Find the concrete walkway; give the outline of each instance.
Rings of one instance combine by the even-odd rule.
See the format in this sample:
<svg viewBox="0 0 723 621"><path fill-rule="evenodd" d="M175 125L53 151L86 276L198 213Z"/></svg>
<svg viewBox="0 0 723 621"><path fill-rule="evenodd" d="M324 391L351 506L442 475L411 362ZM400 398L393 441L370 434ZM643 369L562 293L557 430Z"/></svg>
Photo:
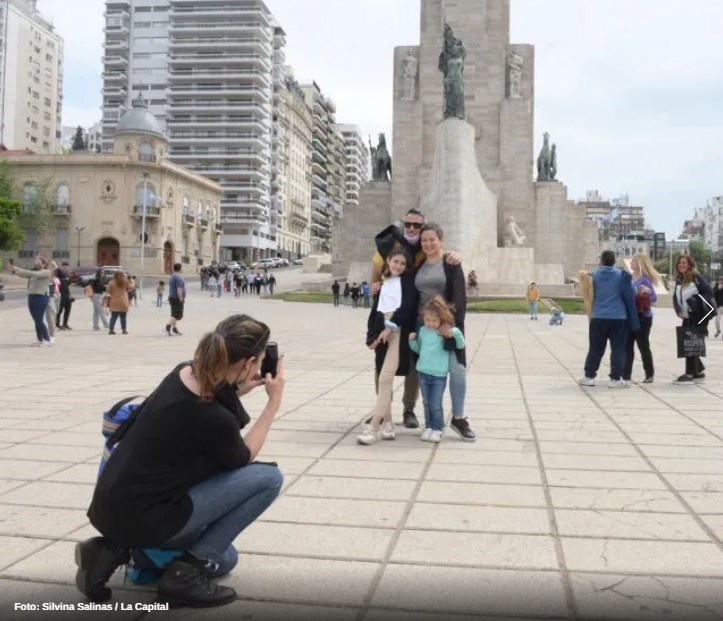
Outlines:
<svg viewBox="0 0 723 621"><path fill-rule="evenodd" d="M74 542L95 534L84 515L91 496L101 443L100 412L125 395L147 394L177 361L190 358L200 336L230 312L247 312L268 322L285 358L288 378L284 404L260 458L277 461L287 478L284 492L272 508L237 540L241 563L225 582L238 589L239 602L213 611L150 612L132 608L154 600L154 591L125 585L120 573L113 578L114 600L132 610L83 611L82 619L327 619L331 620L614 619L693 621L723 619L723 341L709 339L708 382L697 386L674 387L670 381L682 371L682 361L675 360L674 317L668 309L660 310L652 331L657 383L623 390L577 386L586 349L586 318L570 316L561 329L520 316L470 315L467 326L469 346L468 416L480 440L465 444L450 433L438 447L420 442L416 432L401 429L397 441L358 447L355 437L374 400L370 353L363 346L366 312L243 297L211 299L193 288L179 337L168 338L162 330L169 308L155 309L152 297L129 314L129 336L92 332L90 302L81 298L72 311L73 332L59 332L53 348L35 349L31 319L24 308L0 310L0 603L1 619L76 619L79 612L13 610L15 603L83 603L74 586ZM252 415L260 412L266 398L262 392L243 401ZM395 399L394 419L401 419L399 399Z"/></svg>

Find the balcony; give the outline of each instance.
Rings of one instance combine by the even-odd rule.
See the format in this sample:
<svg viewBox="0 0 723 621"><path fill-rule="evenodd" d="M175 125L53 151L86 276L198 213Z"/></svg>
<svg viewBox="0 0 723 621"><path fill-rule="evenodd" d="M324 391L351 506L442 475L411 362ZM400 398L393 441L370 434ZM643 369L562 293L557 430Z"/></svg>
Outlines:
<svg viewBox="0 0 723 621"><path fill-rule="evenodd" d="M189 214L184 214L183 217L183 224L187 226L195 226L196 221L194 216Z"/></svg>
<svg viewBox="0 0 723 621"><path fill-rule="evenodd" d="M70 216L72 212L70 204L66 203L59 203L50 206L50 212L55 215L62 216Z"/></svg>
<svg viewBox="0 0 723 621"><path fill-rule="evenodd" d="M199 218L200 227L203 229L207 229L209 224L209 223L208 219L202 218L200 220Z"/></svg>
<svg viewBox="0 0 723 621"><path fill-rule="evenodd" d="M218 234L222 234L223 232L223 228L220 222L216 222L213 226L213 229L214 233Z"/></svg>
<svg viewBox="0 0 723 621"><path fill-rule="evenodd" d="M146 218L152 218L156 219L160 217L160 208L151 206L145 206L145 214ZM144 205L134 205L133 212L133 217L142 217L144 212Z"/></svg>

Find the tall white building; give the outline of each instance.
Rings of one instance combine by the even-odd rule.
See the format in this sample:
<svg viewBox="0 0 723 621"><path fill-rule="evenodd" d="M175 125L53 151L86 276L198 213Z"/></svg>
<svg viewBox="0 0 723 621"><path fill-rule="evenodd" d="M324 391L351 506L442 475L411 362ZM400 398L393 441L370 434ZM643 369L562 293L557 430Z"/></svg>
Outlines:
<svg viewBox="0 0 723 621"><path fill-rule="evenodd" d="M705 246L715 254L720 253L723 249L723 196L715 196L709 200L704 211L705 224L704 233L704 240Z"/></svg>
<svg viewBox="0 0 723 621"><path fill-rule="evenodd" d="M110 148L118 116L140 89L150 101L150 111L161 123L169 137L170 160L219 182L224 192L221 206L224 258L235 259L275 256L277 251L277 226L284 209L284 139L281 123L284 113L284 57L285 35L262 0L107 0L104 71L103 136L104 149Z"/></svg>
<svg viewBox="0 0 723 621"><path fill-rule="evenodd" d="M359 193L362 187L369 179L369 152L362 137L359 129L356 125L340 124L339 128L344 138L345 156L345 203L359 204Z"/></svg>
<svg viewBox="0 0 723 621"><path fill-rule="evenodd" d="M58 151L61 137L61 124L63 77L63 39L56 33L53 25L38 12L35 0L0 0L0 143L11 149L29 149L37 153L52 154Z"/></svg>

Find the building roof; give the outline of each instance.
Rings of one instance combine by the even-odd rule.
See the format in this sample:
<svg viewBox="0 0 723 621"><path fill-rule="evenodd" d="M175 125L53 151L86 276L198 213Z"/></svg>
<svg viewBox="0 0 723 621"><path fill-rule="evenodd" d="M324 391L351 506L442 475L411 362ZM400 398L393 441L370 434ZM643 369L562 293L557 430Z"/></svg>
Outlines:
<svg viewBox="0 0 723 621"><path fill-rule="evenodd" d="M120 119L117 126L115 135L129 134L145 134L165 140L166 138L158 121L149 110L146 102L140 93L132 102L132 109L125 112Z"/></svg>
<svg viewBox="0 0 723 621"><path fill-rule="evenodd" d="M32 155L36 153L29 149L22 149L18 150L8 149L4 144L0 143L0 153L4 156Z"/></svg>

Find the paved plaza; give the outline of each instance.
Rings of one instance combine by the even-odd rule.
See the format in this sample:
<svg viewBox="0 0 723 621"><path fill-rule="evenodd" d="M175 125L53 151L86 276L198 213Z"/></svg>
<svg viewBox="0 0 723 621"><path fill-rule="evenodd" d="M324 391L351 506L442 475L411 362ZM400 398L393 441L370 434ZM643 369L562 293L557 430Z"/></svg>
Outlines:
<svg viewBox="0 0 723 621"><path fill-rule="evenodd" d="M284 619L335 620L592 619L697 621L723 619L723 340L709 341L708 382L694 386L673 386L670 381L682 371L682 361L675 360L674 316L670 308L658 311L652 335L657 383L620 390L578 387L586 346L587 318L572 315L561 329L517 315L470 315L466 324L470 367L466 409L479 441L466 444L450 433L438 447L418 441L419 432L401 429L397 440L363 448L355 443L360 423L373 405L372 356L363 346L367 312L246 297L211 299L192 286L181 336L169 338L162 332L169 306L156 310L150 291L141 307L131 309L127 336L92 331L90 302L79 298L71 317L72 333L58 333L54 348L33 349L34 331L26 308L0 308L0 618L4 619ZM240 564L223 582L236 588L240 601L216 610L43 612L13 611L13 603L83 603L74 586L74 543L95 534L86 517L101 448L100 413L123 396L148 393L177 362L191 357L199 336L231 312L247 312L269 323L285 357L287 380L284 402L260 458L277 461L286 478L284 492L264 516L237 539ZM152 603L154 591L124 584L121 571L112 580L115 604ZM252 417L260 412L266 397L262 391L243 400ZM399 398L395 398L394 420L402 418Z"/></svg>

